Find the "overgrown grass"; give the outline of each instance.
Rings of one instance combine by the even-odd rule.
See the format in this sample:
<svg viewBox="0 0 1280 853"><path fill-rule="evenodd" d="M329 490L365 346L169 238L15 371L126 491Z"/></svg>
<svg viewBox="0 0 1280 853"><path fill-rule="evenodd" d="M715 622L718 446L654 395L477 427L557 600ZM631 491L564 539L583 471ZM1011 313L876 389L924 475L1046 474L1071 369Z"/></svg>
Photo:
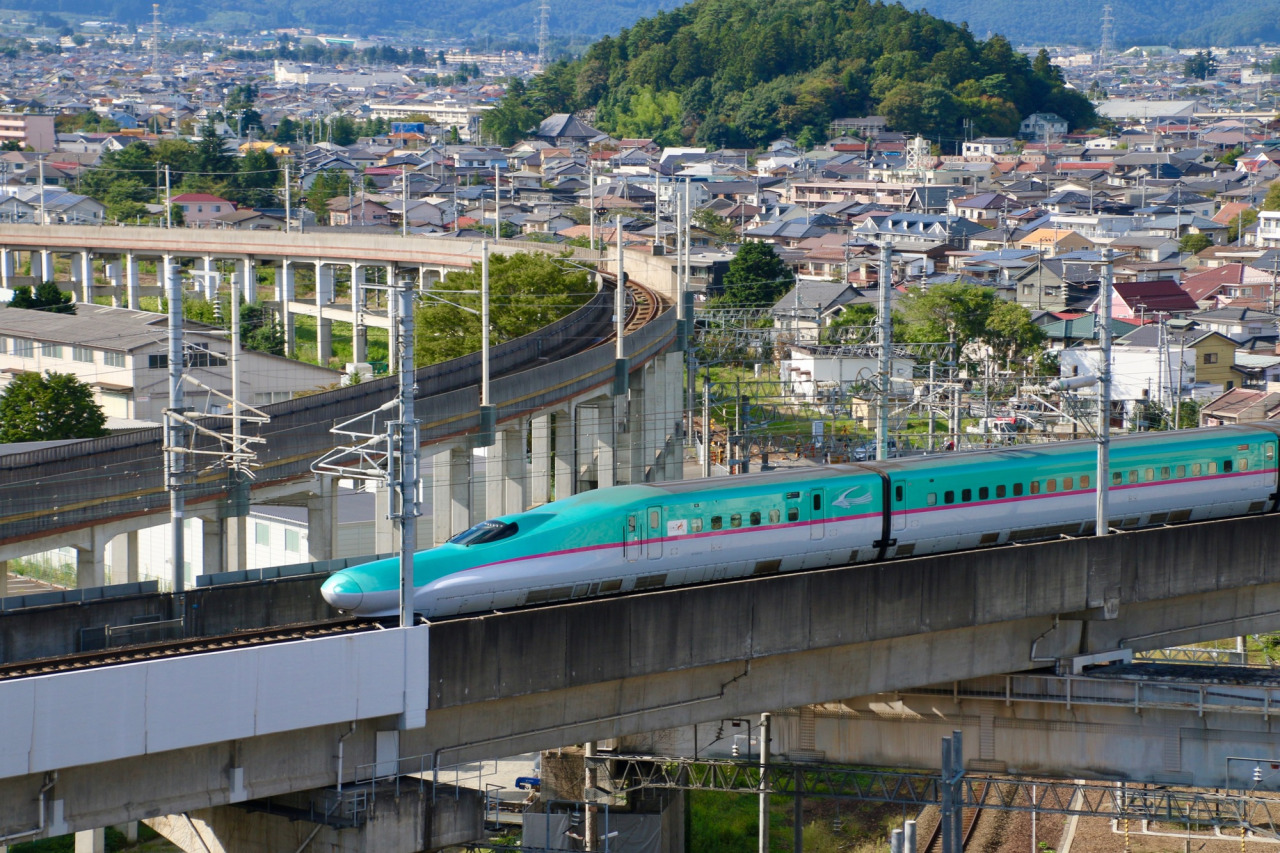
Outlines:
<svg viewBox="0 0 1280 853"><path fill-rule="evenodd" d="M145 824L139 824L138 842L133 845L128 843L124 834L112 828L105 829L105 850L109 853L120 851L148 851L152 853L160 853L164 851L176 851L181 850L167 841ZM75 849L75 835L72 834L14 845L8 848L11 853L72 853Z"/></svg>

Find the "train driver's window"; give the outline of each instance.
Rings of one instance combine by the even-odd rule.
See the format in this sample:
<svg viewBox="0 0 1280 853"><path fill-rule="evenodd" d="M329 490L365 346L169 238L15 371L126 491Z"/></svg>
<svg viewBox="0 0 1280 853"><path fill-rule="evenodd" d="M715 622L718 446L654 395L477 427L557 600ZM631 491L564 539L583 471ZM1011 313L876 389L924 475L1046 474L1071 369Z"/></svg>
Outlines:
<svg viewBox="0 0 1280 853"><path fill-rule="evenodd" d="M1207 474L1213 475L1217 473L1217 462L1209 462L1207 465Z"/></svg>
<svg viewBox="0 0 1280 853"><path fill-rule="evenodd" d="M1005 485L996 485L996 498L1002 498L1006 497L1007 490Z"/></svg>
<svg viewBox="0 0 1280 853"><path fill-rule="evenodd" d="M723 525L722 517L718 515L711 517L710 524L710 528L713 530L718 530L722 529Z"/></svg>
<svg viewBox="0 0 1280 853"><path fill-rule="evenodd" d="M1085 489L1090 488L1090 479L1088 475L1081 475L1079 482L1080 488Z"/></svg>
<svg viewBox="0 0 1280 853"><path fill-rule="evenodd" d="M951 504L955 502L955 496L954 491L949 490L944 492L944 504Z"/></svg>
<svg viewBox="0 0 1280 853"><path fill-rule="evenodd" d="M754 526L755 525L759 525L761 522L761 513L758 511L752 511L750 514L750 524Z"/></svg>
<svg viewBox="0 0 1280 853"><path fill-rule="evenodd" d="M690 530L694 533L701 532L703 528L703 520L700 518L694 518L690 520Z"/></svg>
<svg viewBox="0 0 1280 853"><path fill-rule="evenodd" d="M1032 480L1029 485L1029 494L1035 495L1040 493L1040 485L1039 481Z"/></svg>
<svg viewBox="0 0 1280 853"><path fill-rule="evenodd" d="M1186 476L1186 465L1178 465L1175 470L1177 478L1182 478Z"/></svg>
<svg viewBox="0 0 1280 853"><path fill-rule="evenodd" d="M737 528L741 527L742 523L742 516L738 513L733 513L730 518L730 524L732 528Z"/></svg>
<svg viewBox="0 0 1280 853"><path fill-rule="evenodd" d="M1057 491L1057 483L1056 479L1051 478L1046 481L1046 492L1052 493Z"/></svg>
<svg viewBox="0 0 1280 853"><path fill-rule="evenodd" d="M769 511L769 523L774 524L779 523L780 519L780 511L777 509L773 509Z"/></svg>
<svg viewBox="0 0 1280 853"><path fill-rule="evenodd" d="M651 510L649 514L649 525L652 531L659 529L660 523L660 511L656 510Z"/></svg>
<svg viewBox="0 0 1280 853"><path fill-rule="evenodd" d="M962 502L968 502L972 500L972 490L967 488L962 490L961 497Z"/></svg>
<svg viewBox="0 0 1280 853"><path fill-rule="evenodd" d="M1013 496L1017 497L1023 495L1023 486L1020 482L1015 484L1014 482L1012 492L1013 492Z"/></svg>
<svg viewBox="0 0 1280 853"><path fill-rule="evenodd" d="M987 500L989 496L989 487L983 486L979 488L978 497L979 495L979 500Z"/></svg>
<svg viewBox="0 0 1280 853"><path fill-rule="evenodd" d="M1192 468L1192 476L1201 476L1202 472L1202 467L1201 463L1193 463Z"/></svg>
<svg viewBox="0 0 1280 853"><path fill-rule="evenodd" d="M1233 464L1232 460L1228 459L1223 461L1222 469L1224 473L1228 473L1232 472L1233 468Z"/></svg>
<svg viewBox="0 0 1280 853"><path fill-rule="evenodd" d="M926 496L926 502L927 506L935 506L937 503L937 497L936 493L928 493Z"/></svg>
<svg viewBox="0 0 1280 853"><path fill-rule="evenodd" d="M1074 481L1072 477L1064 478L1063 485L1063 491L1069 491L1073 490L1074 486Z"/></svg>
<svg viewBox="0 0 1280 853"><path fill-rule="evenodd" d="M799 518L799 512L798 507L790 506L787 510L787 520L790 522L796 522Z"/></svg>

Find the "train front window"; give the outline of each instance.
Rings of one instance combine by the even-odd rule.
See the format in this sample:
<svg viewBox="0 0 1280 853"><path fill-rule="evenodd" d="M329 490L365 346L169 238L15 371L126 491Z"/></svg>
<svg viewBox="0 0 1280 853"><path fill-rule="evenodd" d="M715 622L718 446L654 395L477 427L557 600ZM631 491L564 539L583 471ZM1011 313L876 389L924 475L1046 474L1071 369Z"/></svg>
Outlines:
<svg viewBox="0 0 1280 853"><path fill-rule="evenodd" d="M518 532L518 525L513 522L504 522L496 520L488 520L477 524L447 541L452 544L467 546L482 544L501 540L514 535Z"/></svg>

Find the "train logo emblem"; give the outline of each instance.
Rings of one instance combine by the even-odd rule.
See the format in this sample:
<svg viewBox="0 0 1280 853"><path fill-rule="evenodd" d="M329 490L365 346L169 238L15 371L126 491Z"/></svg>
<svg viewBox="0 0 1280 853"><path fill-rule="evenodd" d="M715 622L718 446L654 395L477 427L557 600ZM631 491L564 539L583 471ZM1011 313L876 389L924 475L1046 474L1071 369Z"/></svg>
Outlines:
<svg viewBox="0 0 1280 853"><path fill-rule="evenodd" d="M667 523L667 535L672 537L677 536L682 536L687 534L687 520L683 519L677 520L669 520Z"/></svg>
<svg viewBox="0 0 1280 853"><path fill-rule="evenodd" d="M834 506L845 508L870 502L872 499L870 492L860 485L846 490L832 502Z"/></svg>

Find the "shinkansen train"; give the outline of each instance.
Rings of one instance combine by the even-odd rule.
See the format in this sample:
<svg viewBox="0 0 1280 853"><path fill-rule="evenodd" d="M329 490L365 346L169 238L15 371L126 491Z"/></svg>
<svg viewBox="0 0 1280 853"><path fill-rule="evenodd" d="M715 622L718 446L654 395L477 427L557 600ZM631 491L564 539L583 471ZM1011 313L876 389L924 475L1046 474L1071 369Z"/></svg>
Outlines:
<svg viewBox="0 0 1280 853"><path fill-rule="evenodd" d="M528 511L483 521L436 548L416 553L414 561L415 610L430 618L841 565L1093 533L1096 513L1096 445L1090 441L1074 441L718 478L605 488L576 495ZM1258 424L1124 435L1111 441L1109 487L1110 526L1121 529L1273 512L1280 500L1276 457L1280 424ZM338 571L323 583L322 595L336 609L362 616L391 615L399 610L399 560L392 557Z"/></svg>

